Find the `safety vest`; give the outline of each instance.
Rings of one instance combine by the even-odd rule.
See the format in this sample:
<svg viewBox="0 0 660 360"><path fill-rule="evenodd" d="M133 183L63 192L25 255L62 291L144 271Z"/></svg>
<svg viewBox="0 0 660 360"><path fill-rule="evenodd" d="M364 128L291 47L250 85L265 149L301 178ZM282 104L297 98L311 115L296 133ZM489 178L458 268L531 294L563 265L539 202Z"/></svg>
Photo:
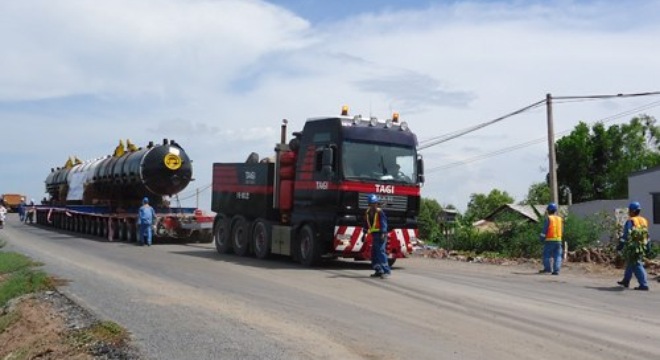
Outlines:
<svg viewBox="0 0 660 360"><path fill-rule="evenodd" d="M637 227L645 229L648 229L648 220L641 216L634 216L629 219L632 223L633 227ZM645 245L648 241L648 235L644 238L644 243Z"/></svg>
<svg viewBox="0 0 660 360"><path fill-rule="evenodd" d="M547 241L562 241L562 236L563 220L560 216L554 215L548 215L548 226L545 237Z"/></svg>
<svg viewBox="0 0 660 360"><path fill-rule="evenodd" d="M380 232L381 226L380 218L380 214L382 210L379 208L377 208L373 215L373 220L370 219L369 213L370 209L367 209L365 216L367 223L368 232L369 234L377 232Z"/></svg>

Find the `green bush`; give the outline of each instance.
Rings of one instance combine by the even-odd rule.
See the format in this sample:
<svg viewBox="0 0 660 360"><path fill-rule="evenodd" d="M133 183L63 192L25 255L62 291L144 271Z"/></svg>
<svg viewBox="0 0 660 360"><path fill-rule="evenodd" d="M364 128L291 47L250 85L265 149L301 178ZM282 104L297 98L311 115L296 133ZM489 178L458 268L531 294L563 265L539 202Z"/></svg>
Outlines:
<svg viewBox="0 0 660 360"><path fill-rule="evenodd" d="M589 248L597 245L601 235L605 229L604 225L600 219L596 216L589 217L585 219L581 219L573 215L569 214L565 219L564 223L563 240L568 243L568 250L571 251L584 247Z"/></svg>
<svg viewBox="0 0 660 360"><path fill-rule="evenodd" d="M507 257L537 258L541 256L543 247L539 240L539 235L542 231L543 223L534 223L522 220L514 216L506 216L495 222L497 231L480 231L476 229L470 223L459 223L454 232L449 238L441 238L438 245L448 250L467 251L479 254L488 252L500 254ZM569 214L565 219L563 237L568 242L570 251L578 248L595 246L604 228L601 219L595 218L581 219Z"/></svg>

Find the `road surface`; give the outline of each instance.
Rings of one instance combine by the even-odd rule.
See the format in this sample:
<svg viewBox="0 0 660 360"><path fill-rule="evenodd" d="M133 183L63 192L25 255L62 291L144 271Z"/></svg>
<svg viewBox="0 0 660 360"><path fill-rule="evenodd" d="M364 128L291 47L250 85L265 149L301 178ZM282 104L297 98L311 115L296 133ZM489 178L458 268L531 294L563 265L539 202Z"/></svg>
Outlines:
<svg viewBox="0 0 660 360"><path fill-rule="evenodd" d="M556 359L660 359L660 284L654 283L650 292L628 291L615 286L616 279L581 275L567 270L559 276L537 275L532 267L500 266L418 258L399 260L390 279L371 279L368 263L339 261L313 269L304 268L285 259L262 260L217 254L211 244L156 244L150 247L141 247L18 223L15 214L10 214L8 224L0 233L0 237L9 243L8 250L21 252L45 263L45 270L71 281L63 290L71 297L103 318L117 322L130 330L138 346L152 359Z"/></svg>

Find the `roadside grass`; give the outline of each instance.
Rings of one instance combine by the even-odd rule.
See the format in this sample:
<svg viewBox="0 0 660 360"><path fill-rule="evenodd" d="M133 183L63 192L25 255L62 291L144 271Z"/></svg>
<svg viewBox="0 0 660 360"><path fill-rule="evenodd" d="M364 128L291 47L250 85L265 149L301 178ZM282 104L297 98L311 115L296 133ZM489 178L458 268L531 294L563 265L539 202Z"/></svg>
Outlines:
<svg viewBox="0 0 660 360"><path fill-rule="evenodd" d="M127 331L116 323L108 321L100 321L88 328L72 331L67 338L69 344L78 349L87 348L91 345L100 344L111 344L116 346L124 344L129 341L129 335Z"/></svg>
<svg viewBox="0 0 660 360"><path fill-rule="evenodd" d="M46 290L55 290L59 286L67 283L67 281L50 276L37 268L43 265L21 254L2 250L7 243L0 237L0 334L22 320L22 315L19 311L2 312L3 308L13 299L23 295ZM88 354L94 354L98 348L106 349L108 345L115 347L120 347L127 344L130 340L129 332L112 321L98 321L91 326L86 328L68 331L63 340L72 348ZM16 349L9 358L14 359L28 358L32 350L31 345L27 347Z"/></svg>

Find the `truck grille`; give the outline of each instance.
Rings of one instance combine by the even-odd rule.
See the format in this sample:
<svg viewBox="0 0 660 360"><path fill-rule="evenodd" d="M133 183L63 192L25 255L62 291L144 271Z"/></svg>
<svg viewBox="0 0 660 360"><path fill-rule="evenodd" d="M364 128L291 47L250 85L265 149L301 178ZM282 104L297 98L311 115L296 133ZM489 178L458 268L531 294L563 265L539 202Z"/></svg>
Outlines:
<svg viewBox="0 0 660 360"><path fill-rule="evenodd" d="M399 211L405 212L407 209L407 203L408 199L407 196L393 195L378 195L381 200L382 204L381 206L384 210ZM365 209L368 207L367 200L368 193L359 193L359 200L358 204L360 209Z"/></svg>

